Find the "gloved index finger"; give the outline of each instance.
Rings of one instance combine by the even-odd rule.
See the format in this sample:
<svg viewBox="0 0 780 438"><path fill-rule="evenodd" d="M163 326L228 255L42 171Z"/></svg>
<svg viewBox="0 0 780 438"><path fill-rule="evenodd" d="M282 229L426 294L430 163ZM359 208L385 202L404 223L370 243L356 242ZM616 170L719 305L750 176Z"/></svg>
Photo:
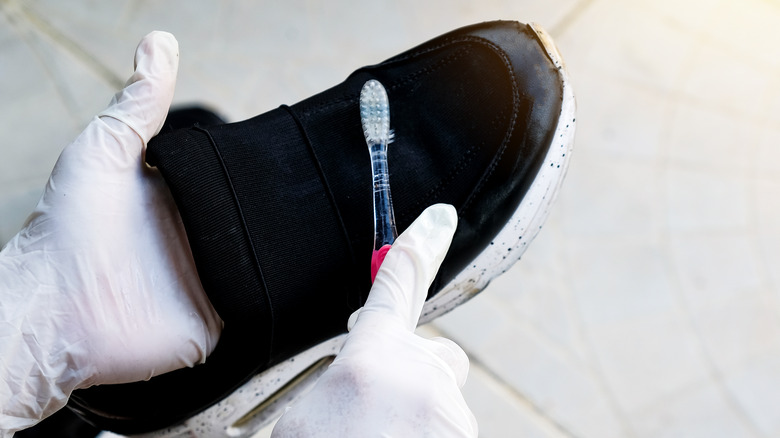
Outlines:
<svg viewBox="0 0 780 438"><path fill-rule="evenodd" d="M438 204L426 209L397 239L388 253L378 273L365 305L360 311L360 316L355 323L356 328L360 323L360 318L367 318L371 314L389 316L398 320L408 331L415 331L430 285L433 281L451 243L457 224L457 213L452 205Z"/></svg>

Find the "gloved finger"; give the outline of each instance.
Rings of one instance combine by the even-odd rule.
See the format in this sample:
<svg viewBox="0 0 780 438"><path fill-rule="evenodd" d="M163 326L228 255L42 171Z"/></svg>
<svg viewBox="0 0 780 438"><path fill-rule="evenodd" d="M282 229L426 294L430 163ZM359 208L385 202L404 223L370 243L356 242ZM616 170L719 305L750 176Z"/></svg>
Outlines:
<svg viewBox="0 0 780 438"><path fill-rule="evenodd" d="M124 89L116 94L107 108L98 115L98 117L110 117L122 122L132 130L137 138L121 138L120 143L127 147L136 147L143 149L148 141L160 131L165 120L173 98L179 62L178 42L171 33L156 31L150 33L143 38L136 49L134 61L134 72L127 82ZM121 130L118 135L133 136L126 130Z"/></svg>
<svg viewBox="0 0 780 438"><path fill-rule="evenodd" d="M372 313L396 320L410 332L415 329L429 288L450 245L457 223L457 214L453 206L444 204L437 204L426 209L397 239L388 253L378 273L365 305L359 311L359 317L351 317L350 329L357 328L361 318L365 318Z"/></svg>
<svg viewBox="0 0 780 438"><path fill-rule="evenodd" d="M460 389L462 388L466 381L469 369L469 360L467 355L463 349L456 343L448 338L438 337L427 339L430 351L443 361L451 371L454 380Z"/></svg>

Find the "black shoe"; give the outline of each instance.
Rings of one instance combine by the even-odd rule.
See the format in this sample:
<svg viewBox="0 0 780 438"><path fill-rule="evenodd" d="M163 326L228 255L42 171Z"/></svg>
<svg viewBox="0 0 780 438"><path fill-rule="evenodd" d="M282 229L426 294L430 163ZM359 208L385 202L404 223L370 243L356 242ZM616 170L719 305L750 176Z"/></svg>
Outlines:
<svg viewBox="0 0 780 438"><path fill-rule="evenodd" d="M290 107L285 106L240 123L194 128L160 134L148 144L147 163L158 167L168 183L182 215L202 284L226 325L218 345L205 364L156 377L147 382L97 387L76 392L69 405L97 426L129 435L173 426L169 437L188 429L246 432L277 415L302 384L284 386L300 374L311 382L340 347L348 316L363 303L370 288L370 264L373 245L372 195L369 157L360 123L358 95L367 79L378 79L388 90L395 141L389 148L390 183L400 233L429 205L441 202L455 205L460 221L449 252L430 291L421 322L427 322L469 299L515 262L540 228L565 172L574 132L574 101L559 54L547 35L537 26L508 22L490 22L455 30L379 64L357 70L345 82Z"/></svg>
<svg viewBox="0 0 780 438"><path fill-rule="evenodd" d="M15 433L13 438L96 438L101 431L81 419L68 409L61 409L34 426L24 430Z"/></svg>

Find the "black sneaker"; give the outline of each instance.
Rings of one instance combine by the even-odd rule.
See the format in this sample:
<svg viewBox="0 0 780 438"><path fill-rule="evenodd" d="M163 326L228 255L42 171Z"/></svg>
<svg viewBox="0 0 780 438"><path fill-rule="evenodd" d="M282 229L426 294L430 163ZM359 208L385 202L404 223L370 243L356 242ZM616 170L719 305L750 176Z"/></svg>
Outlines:
<svg viewBox="0 0 780 438"><path fill-rule="evenodd" d="M504 21L479 24L452 31L379 64L358 69L343 83L292 106L285 106L242 122L177 130L159 135L148 144L147 162L161 170L179 207L204 289L226 325L218 345L205 364L131 384L108 385L75 392L69 406L99 427L130 435L159 430L154 436L179 436L193 430L200 436L246 436L280 414L285 405L320 374L342 345L348 316L364 302L371 285L370 266L373 243L372 194L369 157L360 122L358 95L366 80L377 79L387 88L395 140L389 148L390 181L398 229L400 233L429 205L441 202L454 204L460 220L452 245L430 290L421 322L427 322L464 302L484 288L491 279L508 269L520 256L541 227L567 167L574 133L574 98L559 54L548 36L537 26Z"/></svg>

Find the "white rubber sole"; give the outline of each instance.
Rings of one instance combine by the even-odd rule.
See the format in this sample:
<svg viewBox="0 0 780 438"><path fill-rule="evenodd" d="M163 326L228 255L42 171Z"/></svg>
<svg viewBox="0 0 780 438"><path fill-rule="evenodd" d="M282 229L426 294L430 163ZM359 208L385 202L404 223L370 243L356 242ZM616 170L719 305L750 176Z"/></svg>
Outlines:
<svg viewBox="0 0 780 438"><path fill-rule="evenodd" d="M343 345L346 334L343 334L315 346L255 376L226 398L180 424L161 430L137 436L147 438L248 438L279 417L289 405L310 389L331 362Z"/></svg>
<svg viewBox="0 0 780 438"><path fill-rule="evenodd" d="M563 86L561 111L553 142L537 175L518 208L490 245L477 256L468 268L458 275L424 306L420 324L429 322L467 301L485 288L490 281L510 268L521 257L528 245L540 231L567 171L574 140L576 107L574 96L562 58L551 38L538 24L532 23L532 27L559 72ZM255 376L223 400L176 426L137 436L147 438L249 438L259 430L279 417L289 405L310 389L341 349L346 335L344 334L317 345Z"/></svg>

